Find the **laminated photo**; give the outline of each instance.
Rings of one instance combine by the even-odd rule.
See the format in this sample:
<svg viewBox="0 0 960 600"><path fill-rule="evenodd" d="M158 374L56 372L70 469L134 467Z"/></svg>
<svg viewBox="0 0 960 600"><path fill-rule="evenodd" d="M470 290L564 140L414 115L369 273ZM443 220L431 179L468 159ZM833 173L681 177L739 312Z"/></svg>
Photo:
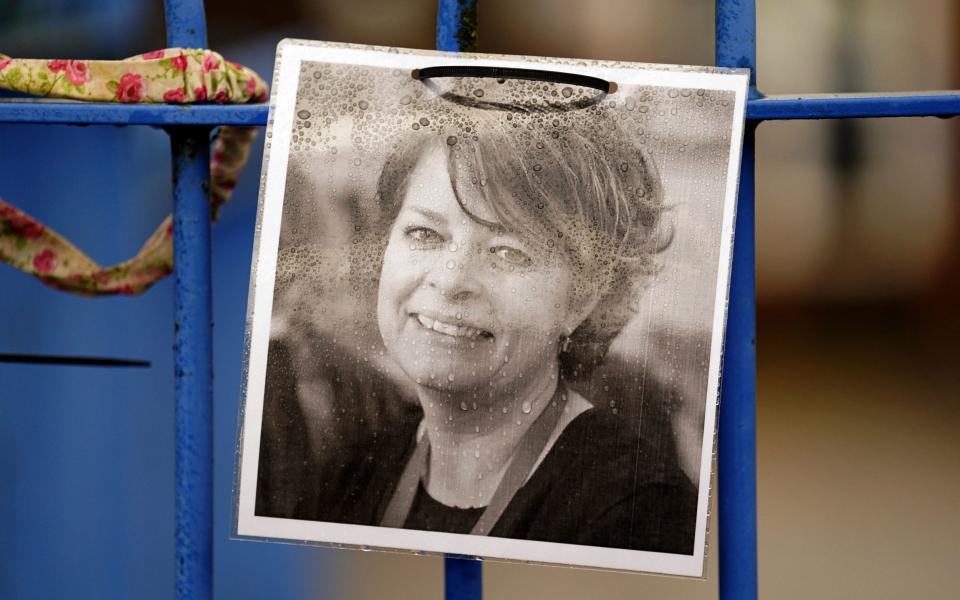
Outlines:
<svg viewBox="0 0 960 600"><path fill-rule="evenodd" d="M242 538L427 552L702 577L736 196L748 75L740 70L562 59L447 53L287 40L280 45L271 104L250 289L244 398L238 460L235 534Z"/></svg>

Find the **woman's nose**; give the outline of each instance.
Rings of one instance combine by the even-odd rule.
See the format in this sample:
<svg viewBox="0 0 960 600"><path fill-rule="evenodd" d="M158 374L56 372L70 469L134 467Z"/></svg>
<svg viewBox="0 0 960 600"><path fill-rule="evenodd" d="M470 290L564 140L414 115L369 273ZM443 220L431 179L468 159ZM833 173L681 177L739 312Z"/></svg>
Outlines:
<svg viewBox="0 0 960 600"><path fill-rule="evenodd" d="M483 288L482 275L479 271L482 267L478 254L478 250L467 245L460 245L452 242L444 250L440 258L430 271L427 281L428 285L436 288L450 301L462 301L481 293Z"/></svg>

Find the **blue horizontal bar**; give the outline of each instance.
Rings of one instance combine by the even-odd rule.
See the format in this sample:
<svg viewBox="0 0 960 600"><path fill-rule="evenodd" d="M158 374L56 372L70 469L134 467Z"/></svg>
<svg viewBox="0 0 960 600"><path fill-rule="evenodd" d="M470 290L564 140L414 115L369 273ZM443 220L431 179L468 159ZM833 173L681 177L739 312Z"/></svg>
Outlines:
<svg viewBox="0 0 960 600"><path fill-rule="evenodd" d="M943 117L960 115L960 92L925 92L919 93L873 95L865 94L842 94L799 96L768 96L761 99L749 100L747 104L747 118L752 121L775 120L854 118L936 116Z"/></svg>
<svg viewBox="0 0 960 600"><path fill-rule="evenodd" d="M267 105L135 105L23 100L0 101L0 123L68 124L81 125L221 125L264 126L267 121ZM938 93L871 95L847 94L806 96L768 96L761 99L749 100L747 104L747 119L753 121L778 120L891 117L939 116L943 117L960 115L960 93L956 92Z"/></svg>
<svg viewBox="0 0 960 600"><path fill-rule="evenodd" d="M33 100L0 100L0 123L62 124L83 125L200 125L211 126L224 125L261 126L266 124L268 108L266 104L236 105L211 105L120 104Z"/></svg>

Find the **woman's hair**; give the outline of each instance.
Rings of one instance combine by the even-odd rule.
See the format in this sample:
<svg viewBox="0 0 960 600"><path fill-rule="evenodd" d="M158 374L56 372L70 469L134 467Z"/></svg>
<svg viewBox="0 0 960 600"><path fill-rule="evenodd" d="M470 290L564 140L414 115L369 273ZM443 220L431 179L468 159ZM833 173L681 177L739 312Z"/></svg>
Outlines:
<svg viewBox="0 0 960 600"><path fill-rule="evenodd" d="M401 208L410 174L429 147L439 145L446 149L449 178L458 201L468 217L487 225L468 207L481 200L495 213L497 222L529 243L551 251L562 250L572 266L576 290L569 302L574 306L596 299L596 306L576 330L569 333L569 350L560 354L561 374L570 380L588 375L603 359L611 343L636 311L635 304L640 288L655 269L654 256L659 248L658 225L662 208L662 187L650 155L626 135L610 118L597 119L594 111L579 111L560 114L476 110L446 130L419 130L400 140L385 162L377 187L382 228L389 228Z"/></svg>

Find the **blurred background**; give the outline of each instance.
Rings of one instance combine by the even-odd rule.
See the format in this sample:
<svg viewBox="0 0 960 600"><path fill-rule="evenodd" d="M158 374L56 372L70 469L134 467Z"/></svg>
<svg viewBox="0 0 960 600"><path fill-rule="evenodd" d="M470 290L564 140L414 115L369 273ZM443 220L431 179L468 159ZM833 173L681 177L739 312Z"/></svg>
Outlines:
<svg viewBox="0 0 960 600"><path fill-rule="evenodd" d="M960 221L957 122L929 118L762 123L758 131L757 185L759 550L761 595L779 598L954 598L960 579L960 477L960 374L956 341L960 335ZM172 284L166 280L139 298L83 299L50 290L9 267L0 270L0 353L69 354L149 359L149 370L0 365L0 467L8 476L0 494L0 598L171 598L173 591L173 517ZM261 145L214 229L216 477L216 592L218 598L441 598L441 558L228 541L244 320ZM758 8L758 86L767 94L892 91L958 88L960 8L948 0L878 3L865 0L765 0ZM169 142L165 133L144 128L0 125L0 195L55 228L104 265L130 257L170 209ZM694 64L713 64L713 2L709 0L480 0L480 48L492 52ZM277 41L293 37L432 48L435 0L272 0L268 10L253 0L207 0L210 47L269 75ZM15 57L119 58L164 46L162 3L119 0L0 0L0 51ZM716 598L716 556L708 550L708 578L702 581L490 562L483 570L487 598Z"/></svg>

